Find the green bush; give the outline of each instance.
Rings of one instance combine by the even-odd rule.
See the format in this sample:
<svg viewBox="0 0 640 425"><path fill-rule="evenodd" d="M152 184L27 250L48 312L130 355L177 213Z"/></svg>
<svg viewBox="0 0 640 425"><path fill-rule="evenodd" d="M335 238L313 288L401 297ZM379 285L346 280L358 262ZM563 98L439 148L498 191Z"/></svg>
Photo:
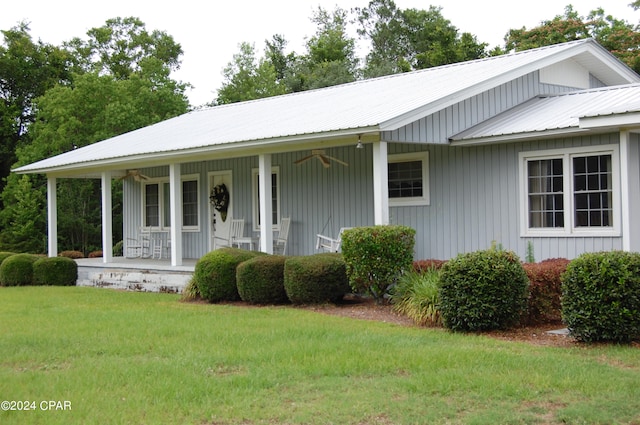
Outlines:
<svg viewBox="0 0 640 425"><path fill-rule="evenodd" d="M240 297L243 301L254 304L277 304L287 302L287 297L284 286L284 272L285 262L287 257L278 255L272 256L259 256L248 260L238 265L236 272L237 289Z"/></svg>
<svg viewBox="0 0 640 425"><path fill-rule="evenodd" d="M0 252L0 266L4 260L9 257L13 255L15 255L15 253L9 252Z"/></svg>
<svg viewBox="0 0 640 425"><path fill-rule="evenodd" d="M0 266L0 285L5 286L23 286L33 284L33 263L39 259L40 257L30 254L15 254L5 259Z"/></svg>
<svg viewBox="0 0 640 425"><path fill-rule="evenodd" d="M562 313L563 319L573 336L584 342L604 341L627 342L640 338L640 254L617 251L584 254L570 262L562 278Z"/></svg>
<svg viewBox="0 0 640 425"><path fill-rule="evenodd" d="M385 226L362 227L345 230L342 236L342 251L346 264L346 269L351 287L355 293L367 293L371 295L379 302L383 299L389 288L395 284L402 273L411 269L413 260L413 252L415 241L415 230L406 226L391 225Z"/></svg>
<svg viewBox="0 0 640 425"><path fill-rule="evenodd" d="M78 268L77 264L73 259L65 257L45 257L37 260L33 265L33 280L34 284L39 285L66 286L75 286L78 274Z"/></svg>
<svg viewBox="0 0 640 425"><path fill-rule="evenodd" d="M233 301L239 300L239 296L236 281L236 268L241 263L264 253L250 251L234 248L222 248L210 252L206 254L197 261L194 272L194 278L199 291L202 298L210 302Z"/></svg>
<svg viewBox="0 0 640 425"><path fill-rule="evenodd" d="M350 291L345 262L341 254L335 253L326 253L307 256L291 257L285 262L284 275L284 285L287 296L293 304L314 304L328 302L336 302L342 299Z"/></svg>
<svg viewBox="0 0 640 425"><path fill-rule="evenodd" d="M391 300L394 310L410 318L417 324L421 326L440 326L442 321L438 305L439 291L439 271L435 268L424 269L420 267L420 272L412 270L402 275L397 284L391 291Z"/></svg>
<svg viewBox="0 0 640 425"><path fill-rule="evenodd" d="M529 281L529 291L528 304L526 314L522 321L526 325L534 325L544 323L553 323L561 321L561 276L566 270L570 260L559 258L545 260L539 263L527 263L523 264L524 269L527 274Z"/></svg>
<svg viewBox="0 0 640 425"><path fill-rule="evenodd" d="M498 250L485 250L460 255L446 263L441 270L440 289L440 310L445 326L455 331L480 331L498 329L504 329L517 324L526 307L528 282L527 276L518 257L513 252Z"/></svg>

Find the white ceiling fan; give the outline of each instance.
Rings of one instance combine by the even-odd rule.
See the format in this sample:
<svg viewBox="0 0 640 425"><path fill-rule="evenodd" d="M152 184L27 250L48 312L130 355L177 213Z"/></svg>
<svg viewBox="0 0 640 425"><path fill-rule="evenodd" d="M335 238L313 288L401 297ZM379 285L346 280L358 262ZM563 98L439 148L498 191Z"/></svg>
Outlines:
<svg viewBox="0 0 640 425"><path fill-rule="evenodd" d="M130 169L132 170L127 170L124 176L120 177L121 178L117 179L121 181L127 178L131 177L137 182L150 179L149 178L149 177L141 173L139 170L135 169Z"/></svg>
<svg viewBox="0 0 640 425"><path fill-rule="evenodd" d="M348 163L334 157L327 155L324 150L312 150L311 154L298 160L294 162L297 166L313 158L317 158L322 164L324 168L330 168L330 162L333 161L345 166L348 166Z"/></svg>

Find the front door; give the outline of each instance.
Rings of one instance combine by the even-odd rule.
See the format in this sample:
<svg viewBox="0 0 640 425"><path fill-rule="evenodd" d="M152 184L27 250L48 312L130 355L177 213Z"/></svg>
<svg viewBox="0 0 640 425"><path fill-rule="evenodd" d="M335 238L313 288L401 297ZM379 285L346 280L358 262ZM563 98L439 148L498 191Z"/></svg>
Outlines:
<svg viewBox="0 0 640 425"><path fill-rule="evenodd" d="M232 174L230 170L209 173L209 217L210 226L209 251L213 250L220 246L219 241L216 247L216 236L222 238L226 239L229 233L231 220L233 216L233 207L234 201L232 191Z"/></svg>

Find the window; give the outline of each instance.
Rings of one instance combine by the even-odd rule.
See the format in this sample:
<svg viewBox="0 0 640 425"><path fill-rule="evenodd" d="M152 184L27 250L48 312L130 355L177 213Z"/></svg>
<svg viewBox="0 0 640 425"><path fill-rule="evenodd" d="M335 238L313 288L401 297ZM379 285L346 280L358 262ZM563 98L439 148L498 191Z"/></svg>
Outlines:
<svg viewBox="0 0 640 425"><path fill-rule="evenodd" d="M587 151L583 149L568 149L556 151L521 153L521 184L523 211L522 227L525 235L600 235L605 234L614 235L619 233L619 219L615 216L619 213L616 184L619 174L617 162L618 155L616 146L608 146L596 151Z"/></svg>
<svg viewBox="0 0 640 425"><path fill-rule="evenodd" d="M157 227L170 228L171 218L170 213L171 209L170 200L170 186L168 181L156 181L146 183L143 190L144 204L143 209L144 213L143 222L145 227ZM197 177L191 176L184 176L182 183L182 210L183 230L198 230L199 224L199 216L198 181Z"/></svg>
<svg viewBox="0 0 640 425"><path fill-rule="evenodd" d="M388 193L390 206L419 205L429 205L428 153L429 152L419 152L417 153L389 155L388 164Z"/></svg>
<svg viewBox="0 0 640 425"><path fill-rule="evenodd" d="M279 183L279 167L272 167L271 183L272 195L272 216L273 228L277 230L279 226L280 208ZM252 171L252 177L253 209L253 226L255 231L259 230L260 222L260 215L259 182L259 172L257 168Z"/></svg>

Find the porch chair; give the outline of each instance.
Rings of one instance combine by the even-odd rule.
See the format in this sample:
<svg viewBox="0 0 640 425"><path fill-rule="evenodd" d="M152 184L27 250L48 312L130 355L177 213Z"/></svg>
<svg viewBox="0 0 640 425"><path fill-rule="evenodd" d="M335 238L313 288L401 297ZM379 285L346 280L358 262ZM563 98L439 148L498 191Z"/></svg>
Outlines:
<svg viewBox="0 0 640 425"><path fill-rule="evenodd" d="M339 252L341 247L341 243L342 233L346 230L351 229L351 227L344 227L340 229L337 239L334 239L328 236L320 235L322 234L317 234L316 251L321 249L327 252Z"/></svg>
<svg viewBox="0 0 640 425"><path fill-rule="evenodd" d="M214 238L215 248L222 247L232 247L235 242L235 239L243 236L244 232L245 220L243 219L232 219L230 223L228 236L224 237L220 237L216 236Z"/></svg>
<svg viewBox="0 0 640 425"><path fill-rule="evenodd" d="M125 258L148 258L150 255L151 243L150 232L149 228L141 227L138 234L136 238L127 238L127 243L125 249Z"/></svg>
<svg viewBox="0 0 640 425"><path fill-rule="evenodd" d="M280 252L280 247L282 250L282 255L286 255L286 250L288 238L290 227L290 220L291 222L290 216L286 218L281 218L280 229L277 235L274 239L273 252L275 254Z"/></svg>

